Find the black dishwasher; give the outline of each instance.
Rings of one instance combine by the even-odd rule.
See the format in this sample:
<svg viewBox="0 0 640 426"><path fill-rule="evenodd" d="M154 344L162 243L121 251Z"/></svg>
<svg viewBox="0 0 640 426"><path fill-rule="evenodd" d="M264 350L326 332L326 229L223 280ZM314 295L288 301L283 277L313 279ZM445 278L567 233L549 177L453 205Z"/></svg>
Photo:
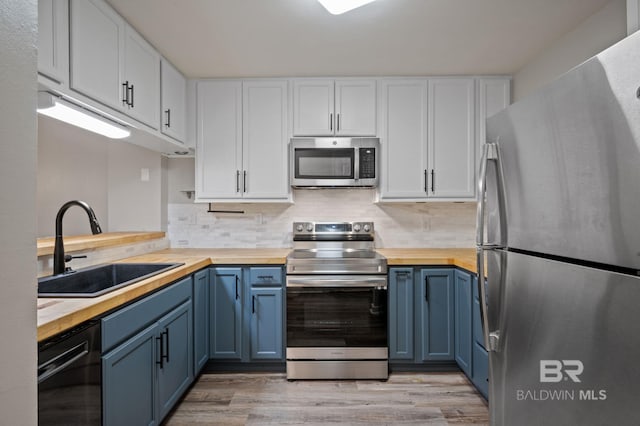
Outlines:
<svg viewBox="0 0 640 426"><path fill-rule="evenodd" d="M53 337L39 344L38 359L38 425L100 425L102 416L101 401L101 336L100 320L87 322L69 331Z"/></svg>

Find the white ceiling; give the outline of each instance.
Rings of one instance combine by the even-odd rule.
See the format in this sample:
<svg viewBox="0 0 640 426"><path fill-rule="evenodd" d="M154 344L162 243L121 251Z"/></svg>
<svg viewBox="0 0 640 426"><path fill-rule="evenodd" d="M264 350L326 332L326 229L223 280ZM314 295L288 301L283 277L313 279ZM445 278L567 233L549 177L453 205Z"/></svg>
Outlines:
<svg viewBox="0 0 640 426"><path fill-rule="evenodd" d="M189 77L244 77L360 75L512 74L556 39L567 33L606 4L610 0L380 0L340 16L331 15L315 0L107 0L154 46Z"/></svg>

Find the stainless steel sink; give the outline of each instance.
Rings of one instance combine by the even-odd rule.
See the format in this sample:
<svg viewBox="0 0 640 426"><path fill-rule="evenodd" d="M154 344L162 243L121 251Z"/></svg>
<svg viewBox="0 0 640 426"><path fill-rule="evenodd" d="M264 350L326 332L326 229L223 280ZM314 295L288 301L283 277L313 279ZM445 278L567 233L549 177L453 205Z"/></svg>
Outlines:
<svg viewBox="0 0 640 426"><path fill-rule="evenodd" d="M85 268L72 272L45 277L38 279L38 297L82 297L86 298L95 297L153 276L183 265L185 263L115 263Z"/></svg>

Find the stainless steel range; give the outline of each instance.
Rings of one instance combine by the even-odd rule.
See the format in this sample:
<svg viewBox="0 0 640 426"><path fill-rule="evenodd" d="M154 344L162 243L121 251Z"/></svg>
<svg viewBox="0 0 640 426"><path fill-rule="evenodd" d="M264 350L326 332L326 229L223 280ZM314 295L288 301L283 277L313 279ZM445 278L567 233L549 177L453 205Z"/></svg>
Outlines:
<svg viewBox="0 0 640 426"><path fill-rule="evenodd" d="M374 226L372 222L296 222L293 226L294 249L287 258L287 308L287 340L286 359L288 379L386 379L388 375L387 294L387 260L374 250Z"/></svg>

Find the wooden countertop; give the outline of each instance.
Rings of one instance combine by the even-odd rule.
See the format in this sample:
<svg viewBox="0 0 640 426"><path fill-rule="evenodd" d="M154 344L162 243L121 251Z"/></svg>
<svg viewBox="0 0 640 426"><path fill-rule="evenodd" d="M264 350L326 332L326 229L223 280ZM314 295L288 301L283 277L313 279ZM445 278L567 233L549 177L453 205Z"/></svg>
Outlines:
<svg viewBox="0 0 640 426"><path fill-rule="evenodd" d="M120 263L134 263L138 262L149 263L184 263L184 265L142 281L94 298L38 298L37 305L37 334L40 341L80 324L85 321L100 315L162 287L211 264L226 265L261 264L275 264L284 265L290 249L168 249L121 260Z"/></svg>
<svg viewBox="0 0 640 426"><path fill-rule="evenodd" d="M284 248L245 249L224 248L220 249L168 249L121 260L122 263L144 262L171 263L178 262L184 265L150 278L95 298L38 298L37 307L37 334L40 341L80 324L85 321L105 313L210 265L284 265L290 249ZM449 265L461 267L475 273L475 249L408 249L384 248L377 251L387 258L389 266L414 265ZM131 232L126 238L136 238ZM95 238L100 236L89 236Z"/></svg>
<svg viewBox="0 0 640 426"><path fill-rule="evenodd" d="M417 266L426 265L448 265L457 266L477 274L476 257L476 248L381 248L376 251L386 257L389 266L415 265Z"/></svg>
<svg viewBox="0 0 640 426"><path fill-rule="evenodd" d="M63 240L66 253L101 247L114 246L134 243L149 240L165 238L165 232L112 232L94 235L64 236ZM55 237L37 238L37 256L53 254Z"/></svg>

